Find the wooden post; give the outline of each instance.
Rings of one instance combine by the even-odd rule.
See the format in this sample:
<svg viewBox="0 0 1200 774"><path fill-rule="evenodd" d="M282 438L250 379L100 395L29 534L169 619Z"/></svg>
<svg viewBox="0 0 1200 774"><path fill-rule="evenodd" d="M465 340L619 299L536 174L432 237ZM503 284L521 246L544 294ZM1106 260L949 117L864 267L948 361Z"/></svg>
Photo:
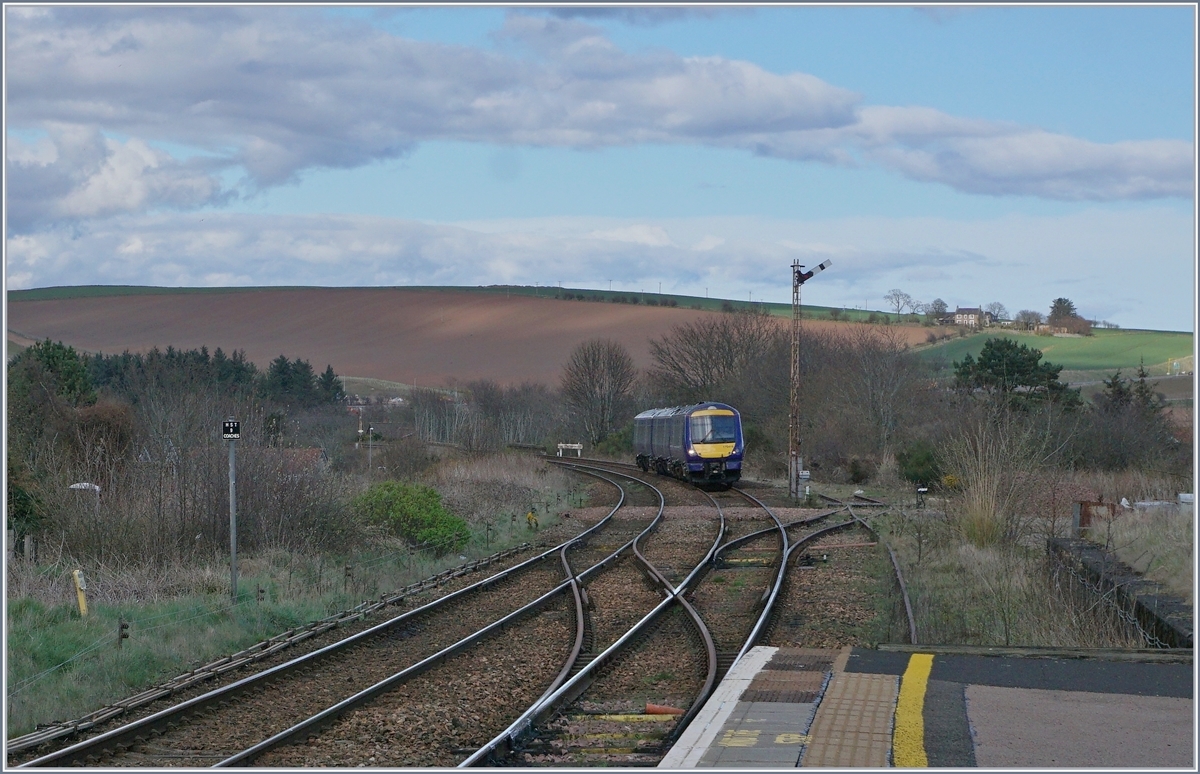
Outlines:
<svg viewBox="0 0 1200 774"><path fill-rule="evenodd" d="M77 594L77 601L79 610L81 617L86 617L88 613L86 598L86 582L82 570L76 569L72 574Z"/></svg>
<svg viewBox="0 0 1200 774"><path fill-rule="evenodd" d="M36 563L36 547L34 539L32 535L28 534L24 536L24 553L26 561L32 563Z"/></svg>

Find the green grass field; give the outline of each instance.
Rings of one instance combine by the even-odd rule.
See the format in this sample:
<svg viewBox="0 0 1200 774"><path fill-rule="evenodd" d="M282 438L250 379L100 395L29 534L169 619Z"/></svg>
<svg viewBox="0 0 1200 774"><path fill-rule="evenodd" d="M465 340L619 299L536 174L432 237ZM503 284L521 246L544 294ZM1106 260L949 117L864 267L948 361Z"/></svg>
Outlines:
<svg viewBox="0 0 1200 774"><path fill-rule="evenodd" d="M1194 370L1193 333L1138 330L1096 329L1093 336L1076 338L1045 336L1028 333L988 331L960 339L954 339L920 350L920 357L943 360L947 364L962 360L968 354L977 357L988 338L1004 337L1016 340L1042 352L1044 360L1063 367L1063 377L1081 381L1093 376L1101 378L1120 368L1127 377L1133 373L1142 361L1151 375L1165 375L1177 361L1180 371Z"/></svg>

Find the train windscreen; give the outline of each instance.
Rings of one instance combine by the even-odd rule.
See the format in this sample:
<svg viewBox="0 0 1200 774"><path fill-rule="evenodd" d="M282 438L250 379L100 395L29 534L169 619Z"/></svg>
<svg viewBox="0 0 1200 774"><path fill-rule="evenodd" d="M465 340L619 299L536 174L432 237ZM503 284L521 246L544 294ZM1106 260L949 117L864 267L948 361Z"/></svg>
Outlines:
<svg viewBox="0 0 1200 774"><path fill-rule="evenodd" d="M692 443L727 443L736 442L736 435L737 421L735 416L725 415L703 415L691 417L690 433Z"/></svg>

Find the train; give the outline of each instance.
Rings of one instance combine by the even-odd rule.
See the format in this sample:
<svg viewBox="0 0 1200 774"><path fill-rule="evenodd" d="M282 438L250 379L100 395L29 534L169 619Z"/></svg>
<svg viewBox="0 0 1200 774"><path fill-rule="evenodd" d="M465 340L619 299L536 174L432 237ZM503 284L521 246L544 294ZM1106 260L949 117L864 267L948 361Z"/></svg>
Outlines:
<svg viewBox="0 0 1200 774"><path fill-rule="evenodd" d="M721 403L709 402L694 405L654 409L641 412L634 419L634 447L637 465L646 472L652 469L663 475L670 475L695 484L727 488L739 480L745 448L740 415L734 407Z"/></svg>

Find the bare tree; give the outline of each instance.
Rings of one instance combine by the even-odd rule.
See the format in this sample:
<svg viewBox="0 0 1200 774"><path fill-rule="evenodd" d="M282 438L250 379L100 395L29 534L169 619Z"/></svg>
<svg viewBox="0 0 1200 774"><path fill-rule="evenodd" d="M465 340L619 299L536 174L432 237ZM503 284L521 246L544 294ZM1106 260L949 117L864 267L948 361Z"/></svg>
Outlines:
<svg viewBox="0 0 1200 774"><path fill-rule="evenodd" d="M891 289L883 298L894 308L897 315L901 314L905 308L912 306L914 302L913 298L908 294L899 289Z"/></svg>
<svg viewBox="0 0 1200 774"><path fill-rule="evenodd" d="M1014 321L1027 329L1033 329L1043 322L1043 316L1040 312L1033 310L1020 310L1015 317Z"/></svg>
<svg viewBox="0 0 1200 774"><path fill-rule="evenodd" d="M1008 311L1004 305L998 301L987 304L984 310L992 315L995 320L1005 320L1009 319Z"/></svg>
<svg viewBox="0 0 1200 774"><path fill-rule="evenodd" d="M840 386L847 400L862 412L874 433L880 454L890 455L904 412L911 410L910 394L917 385L919 377L917 365L907 352L907 347L897 330L857 326L844 339L847 373Z"/></svg>
<svg viewBox="0 0 1200 774"><path fill-rule="evenodd" d="M567 404L581 419L591 442L595 444L607 437L613 428L619 411L628 400L638 375L632 359L625 347L615 340L595 339L582 343L573 351L563 369L561 388Z"/></svg>
<svg viewBox="0 0 1200 774"><path fill-rule="evenodd" d="M714 394L727 388L758 366L777 338L787 333L778 319L765 314L749 312L709 317L690 323L675 326L663 339L651 341L651 353L656 363L649 376L659 391L670 399L684 402L717 399Z"/></svg>

